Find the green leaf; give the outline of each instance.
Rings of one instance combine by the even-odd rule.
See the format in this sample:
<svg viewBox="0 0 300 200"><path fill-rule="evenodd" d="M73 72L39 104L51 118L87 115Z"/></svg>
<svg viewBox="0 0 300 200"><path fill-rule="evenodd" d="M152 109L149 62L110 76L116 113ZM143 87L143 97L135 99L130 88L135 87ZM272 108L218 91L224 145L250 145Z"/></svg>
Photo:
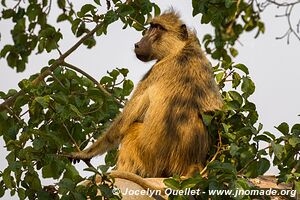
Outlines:
<svg viewBox="0 0 300 200"><path fill-rule="evenodd" d="M3 171L2 176L2 178L6 187L10 189L14 188L12 186L12 181L11 177L10 173L11 175L11 170L8 168L7 168Z"/></svg>
<svg viewBox="0 0 300 200"><path fill-rule="evenodd" d="M271 141L272 140L268 137L264 135L260 135L256 136L252 139L257 142L262 141L264 141L270 143Z"/></svg>
<svg viewBox="0 0 300 200"><path fill-rule="evenodd" d="M44 200L48 199L46 200L50 199L49 200L54 198L52 197L50 192L43 191L39 191L38 193L37 191L37 199L46 199ZM63 199L62 197L61 199Z"/></svg>
<svg viewBox="0 0 300 200"><path fill-rule="evenodd" d="M300 134L300 124L296 124L292 127L291 132L291 133L295 134L299 136Z"/></svg>
<svg viewBox="0 0 300 200"><path fill-rule="evenodd" d="M18 56L19 55L13 52L10 52L7 57L7 62L9 66L13 68L17 66Z"/></svg>
<svg viewBox="0 0 300 200"><path fill-rule="evenodd" d="M300 181L296 181L295 179L294 184L295 188L298 194L300 193Z"/></svg>
<svg viewBox="0 0 300 200"><path fill-rule="evenodd" d="M222 22L224 18L224 16L219 12L217 12L213 14L211 20L212 25L215 26L219 26Z"/></svg>
<svg viewBox="0 0 300 200"><path fill-rule="evenodd" d="M58 160L56 161L53 160L50 164L47 165L42 168L42 172L43 178L49 178L58 179L61 175L64 170L64 166L65 166L64 162Z"/></svg>
<svg viewBox="0 0 300 200"><path fill-rule="evenodd" d="M116 12L111 10L107 12L104 18L104 23L105 21L106 25L108 25L118 20L119 18Z"/></svg>
<svg viewBox="0 0 300 200"><path fill-rule="evenodd" d="M100 84L104 85L105 84L112 84L113 80L111 77L107 76L103 76L101 80L100 79Z"/></svg>
<svg viewBox="0 0 300 200"><path fill-rule="evenodd" d="M242 97L238 92L234 91L230 91L228 92L230 96L232 99L237 101L240 105L240 107L243 103L243 98Z"/></svg>
<svg viewBox="0 0 300 200"><path fill-rule="evenodd" d="M95 3L101 6L101 4L100 0L94 0Z"/></svg>
<svg viewBox="0 0 300 200"><path fill-rule="evenodd" d="M76 33L76 37L80 37L81 36L85 33L86 29L86 26L84 21L82 21L79 26Z"/></svg>
<svg viewBox="0 0 300 200"><path fill-rule="evenodd" d="M201 19L201 23L204 24L208 24L211 20L211 16L208 14L203 14Z"/></svg>
<svg viewBox="0 0 300 200"><path fill-rule="evenodd" d="M123 95L126 96L130 95L130 94L133 89L134 85L132 81L130 80L125 80L123 84Z"/></svg>
<svg viewBox="0 0 300 200"><path fill-rule="evenodd" d="M197 178L190 178L183 181L182 181L181 185L181 189L189 188L193 188L194 187L200 182L204 179L200 177Z"/></svg>
<svg viewBox="0 0 300 200"><path fill-rule="evenodd" d="M259 123L257 130L259 133L263 128L263 124Z"/></svg>
<svg viewBox="0 0 300 200"><path fill-rule="evenodd" d="M230 153L232 156L236 156L238 154L238 150L240 149L236 144L232 143L231 145L230 143Z"/></svg>
<svg viewBox="0 0 300 200"><path fill-rule="evenodd" d="M193 16L195 16L201 12L200 5L201 2L198 0L192 0L193 14L192 12Z"/></svg>
<svg viewBox="0 0 300 200"><path fill-rule="evenodd" d="M288 135L289 131L289 127L287 123L285 122L281 123L278 127L274 127L284 135Z"/></svg>
<svg viewBox="0 0 300 200"><path fill-rule="evenodd" d="M225 0L225 6L226 8L230 8L233 3L235 3L235 0Z"/></svg>
<svg viewBox="0 0 300 200"><path fill-rule="evenodd" d="M292 136L291 139L290 137L288 141L290 145L294 148L300 143L300 138L297 136Z"/></svg>
<svg viewBox="0 0 300 200"><path fill-rule="evenodd" d="M6 0L1 0L1 4L5 7L7 7L6 4ZM1 187L0 186L0 188L1 188Z"/></svg>
<svg viewBox="0 0 300 200"><path fill-rule="evenodd" d="M96 41L93 37L89 37L91 38L86 39L83 44L87 46L88 49L89 47L89 49L95 46L96 45Z"/></svg>
<svg viewBox="0 0 300 200"><path fill-rule="evenodd" d="M213 116L208 114L202 113L201 112L202 119L205 125L208 126L210 125L213 118Z"/></svg>
<svg viewBox="0 0 300 200"><path fill-rule="evenodd" d="M91 12L95 9L97 8L93 5L89 4L85 4L84 7L83 5L80 11L81 16L84 16L86 13L91 11Z"/></svg>
<svg viewBox="0 0 300 200"><path fill-rule="evenodd" d="M243 82L241 88L244 93L247 97L254 93L255 89L255 86L252 80L248 77L244 77L242 78Z"/></svg>
<svg viewBox="0 0 300 200"><path fill-rule="evenodd" d="M224 72L219 72L221 73L216 74L216 78L218 84L219 83L223 80L224 74Z"/></svg>
<svg viewBox="0 0 300 200"><path fill-rule="evenodd" d="M284 147L280 144L277 144L272 141L271 144L273 150L276 157L280 160L282 160L283 155L284 151Z"/></svg>
<svg viewBox="0 0 300 200"><path fill-rule="evenodd" d="M135 11L133 7L129 5L124 4L120 4L119 9L118 7L117 11L120 15L125 17L125 16L133 14Z"/></svg>
<svg viewBox="0 0 300 200"><path fill-rule="evenodd" d="M136 29L137 31L141 31L145 30L145 27L143 26L139 23L136 23L132 24L132 27Z"/></svg>
<svg viewBox="0 0 300 200"><path fill-rule="evenodd" d="M225 110L238 110L240 107L240 103L239 105L238 101L234 100L232 101L226 102L226 103L224 107Z"/></svg>
<svg viewBox="0 0 300 200"><path fill-rule="evenodd" d="M10 52L13 48L13 46L11 45L5 45L1 51L0 56L4 58L8 52Z"/></svg>
<svg viewBox="0 0 300 200"><path fill-rule="evenodd" d="M97 171L98 170L93 167L87 167L89 168L85 168L84 171L92 172L96 174L100 173Z"/></svg>
<svg viewBox="0 0 300 200"><path fill-rule="evenodd" d="M37 97L33 100L39 103L44 109L48 108L50 101L50 97L51 96L47 95L43 97Z"/></svg>
<svg viewBox="0 0 300 200"><path fill-rule="evenodd" d="M238 65L234 65L233 67L239 69L245 73L247 76L249 73L249 71L247 67L243 64L236 64Z"/></svg>
<svg viewBox="0 0 300 200"><path fill-rule="evenodd" d="M20 200L25 200L26 196L26 190L22 188L18 188L18 195Z"/></svg>
<svg viewBox="0 0 300 200"><path fill-rule="evenodd" d="M108 152L107 153L105 157L105 161L106 165L110 166L114 166L116 162L118 152L115 148L114 150L112 150Z"/></svg>
<svg viewBox="0 0 300 200"><path fill-rule="evenodd" d="M65 9L66 5L66 1L64 0L57 0L58 7L61 9Z"/></svg>
<svg viewBox="0 0 300 200"><path fill-rule="evenodd" d="M241 82L241 77L238 73L234 72L232 75L232 86L233 88L237 88Z"/></svg>
<svg viewBox="0 0 300 200"><path fill-rule="evenodd" d="M79 110L78 111L77 107L71 104L69 106L71 110L75 113L76 113L77 116L81 118L83 118L83 116Z"/></svg>
<svg viewBox="0 0 300 200"><path fill-rule="evenodd" d="M120 73L118 70L115 69L113 70L112 71L108 73L113 79L114 80L116 80Z"/></svg>
<svg viewBox="0 0 300 200"><path fill-rule="evenodd" d="M74 166L71 164L66 164L65 168L66 170L64 174L64 178L67 178L73 180L74 182L78 182L82 180L82 178L80 176L78 171L76 170L75 166Z"/></svg>
<svg viewBox="0 0 300 200"><path fill-rule="evenodd" d="M2 10L2 17L3 19L7 19L12 17L16 14L14 10L12 9L8 9L6 10Z"/></svg>
<svg viewBox="0 0 300 200"><path fill-rule="evenodd" d="M57 22L61 22L67 20L68 18L68 16L67 15L63 13L64 14L60 14L57 18Z"/></svg>
<svg viewBox="0 0 300 200"><path fill-rule="evenodd" d="M38 138L34 140L33 143L33 147L35 150L39 150L43 149L44 146L45 148L46 142L45 140L41 138Z"/></svg>
<svg viewBox="0 0 300 200"><path fill-rule="evenodd" d="M9 97L15 95L17 92L17 90L13 89L9 89L8 94L7 92L7 97Z"/></svg>
<svg viewBox="0 0 300 200"><path fill-rule="evenodd" d="M160 7L155 4L153 5L154 9L154 15L156 16L160 15L161 12Z"/></svg>
<svg viewBox="0 0 300 200"><path fill-rule="evenodd" d="M269 160L268 160L265 158L261 158L258 163L258 166L257 171L258 175L264 175L265 171L266 173L267 171L270 167L270 163Z"/></svg>
<svg viewBox="0 0 300 200"><path fill-rule="evenodd" d="M175 190L182 188L180 186L180 183L176 181L176 180L172 178L167 178L169 179L164 179L163 182L167 187Z"/></svg>
<svg viewBox="0 0 300 200"><path fill-rule="evenodd" d="M254 178L260 175L263 175L270 167L270 163L267 159L263 158L259 159L261 160L255 161L251 161L251 162L247 168L247 171L245 173L246 176L250 178Z"/></svg>
<svg viewBox="0 0 300 200"><path fill-rule="evenodd" d="M80 19L75 19L72 23L71 29L73 33L74 34L75 34L81 21Z"/></svg>
<svg viewBox="0 0 300 200"><path fill-rule="evenodd" d="M128 69L124 68L120 69L117 70L125 77L127 77L127 75L129 71Z"/></svg>
<svg viewBox="0 0 300 200"><path fill-rule="evenodd" d="M232 164L228 163L223 163L219 161L215 161L211 163L208 166L209 169L212 170L218 170L224 173L233 174L234 176L237 172L236 169Z"/></svg>
<svg viewBox="0 0 300 200"><path fill-rule="evenodd" d="M37 17L42 11L39 5L35 4L30 4L32 5L29 5L26 12L28 17L29 21L33 22L35 21Z"/></svg>
<svg viewBox="0 0 300 200"><path fill-rule="evenodd" d="M276 138L273 134L267 131L266 131L262 133L270 137L271 138L273 139L271 140L275 140Z"/></svg>
<svg viewBox="0 0 300 200"><path fill-rule="evenodd" d="M235 57L238 55L238 51L234 48L232 47L229 49L232 56Z"/></svg>
<svg viewBox="0 0 300 200"><path fill-rule="evenodd" d="M10 165L16 161L16 156L14 151L10 152L6 157L6 159L9 165Z"/></svg>
<svg viewBox="0 0 300 200"><path fill-rule="evenodd" d="M72 180L65 178L61 180L58 185L59 187L59 192L62 194L66 194L70 191L75 190L73 189L77 186L75 184Z"/></svg>

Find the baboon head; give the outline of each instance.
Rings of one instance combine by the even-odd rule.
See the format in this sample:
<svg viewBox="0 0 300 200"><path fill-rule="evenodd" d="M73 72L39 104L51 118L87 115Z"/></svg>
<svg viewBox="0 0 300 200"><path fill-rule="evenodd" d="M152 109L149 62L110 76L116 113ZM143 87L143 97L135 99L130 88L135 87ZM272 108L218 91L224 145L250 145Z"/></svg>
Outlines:
<svg viewBox="0 0 300 200"><path fill-rule="evenodd" d="M178 15L173 11L165 13L152 19L150 23L150 27L145 33L143 37L139 42L135 44L135 52L138 59L145 62L153 60L160 60L169 55L177 53L181 49L182 49L189 37L189 32L185 24L180 20Z"/></svg>

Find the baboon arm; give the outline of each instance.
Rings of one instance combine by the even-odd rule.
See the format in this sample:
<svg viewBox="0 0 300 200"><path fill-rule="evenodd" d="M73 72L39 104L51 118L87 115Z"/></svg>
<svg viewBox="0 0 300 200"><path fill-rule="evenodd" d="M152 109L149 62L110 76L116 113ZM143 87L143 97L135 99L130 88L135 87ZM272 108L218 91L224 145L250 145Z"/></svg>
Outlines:
<svg viewBox="0 0 300 200"><path fill-rule="evenodd" d="M109 129L97 139L98 140L91 145L91 146L84 150L79 152L73 152L70 157L71 157L76 160L76 159L85 160L91 159L92 157L103 154L107 151L111 150L112 149L118 145L120 140L120 135L117 130L115 130L113 129L120 120L120 117L118 117L113 123Z"/></svg>
<svg viewBox="0 0 300 200"><path fill-rule="evenodd" d="M120 115L120 121L117 125L117 127L118 127L122 137L124 136L123 134L127 131L131 124L135 122L143 122L144 118L145 115L149 107L150 101L148 93L148 90L147 90L142 94L144 95L135 96L128 102L123 111Z"/></svg>
<svg viewBox="0 0 300 200"><path fill-rule="evenodd" d="M90 159L95 156L103 154L108 151L118 146L124 135L131 124L137 121L142 122L145 114L149 106L149 98L147 92L145 92L141 95L137 95L132 98L126 105L122 113L116 118L107 131L98 138L96 142L95 142L88 148L80 152L76 152L72 153L70 157L76 160L77 159L86 160Z"/></svg>

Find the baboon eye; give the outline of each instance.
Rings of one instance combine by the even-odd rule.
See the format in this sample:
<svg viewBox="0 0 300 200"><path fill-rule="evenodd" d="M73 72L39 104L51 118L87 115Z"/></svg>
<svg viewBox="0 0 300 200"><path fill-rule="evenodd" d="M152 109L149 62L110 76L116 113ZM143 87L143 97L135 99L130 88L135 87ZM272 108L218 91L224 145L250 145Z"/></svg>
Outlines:
<svg viewBox="0 0 300 200"><path fill-rule="evenodd" d="M157 24L151 23L150 26L150 28L148 29L153 30L155 29L160 30L166 30L164 27L159 24Z"/></svg>

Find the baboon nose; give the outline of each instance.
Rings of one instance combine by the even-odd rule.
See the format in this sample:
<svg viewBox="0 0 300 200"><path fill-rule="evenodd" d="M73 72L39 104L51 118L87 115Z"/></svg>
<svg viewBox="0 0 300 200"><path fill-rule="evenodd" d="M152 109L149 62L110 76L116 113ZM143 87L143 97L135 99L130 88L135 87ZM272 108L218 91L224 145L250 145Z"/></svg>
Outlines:
<svg viewBox="0 0 300 200"><path fill-rule="evenodd" d="M137 43L135 43L135 48L139 48L139 44Z"/></svg>

